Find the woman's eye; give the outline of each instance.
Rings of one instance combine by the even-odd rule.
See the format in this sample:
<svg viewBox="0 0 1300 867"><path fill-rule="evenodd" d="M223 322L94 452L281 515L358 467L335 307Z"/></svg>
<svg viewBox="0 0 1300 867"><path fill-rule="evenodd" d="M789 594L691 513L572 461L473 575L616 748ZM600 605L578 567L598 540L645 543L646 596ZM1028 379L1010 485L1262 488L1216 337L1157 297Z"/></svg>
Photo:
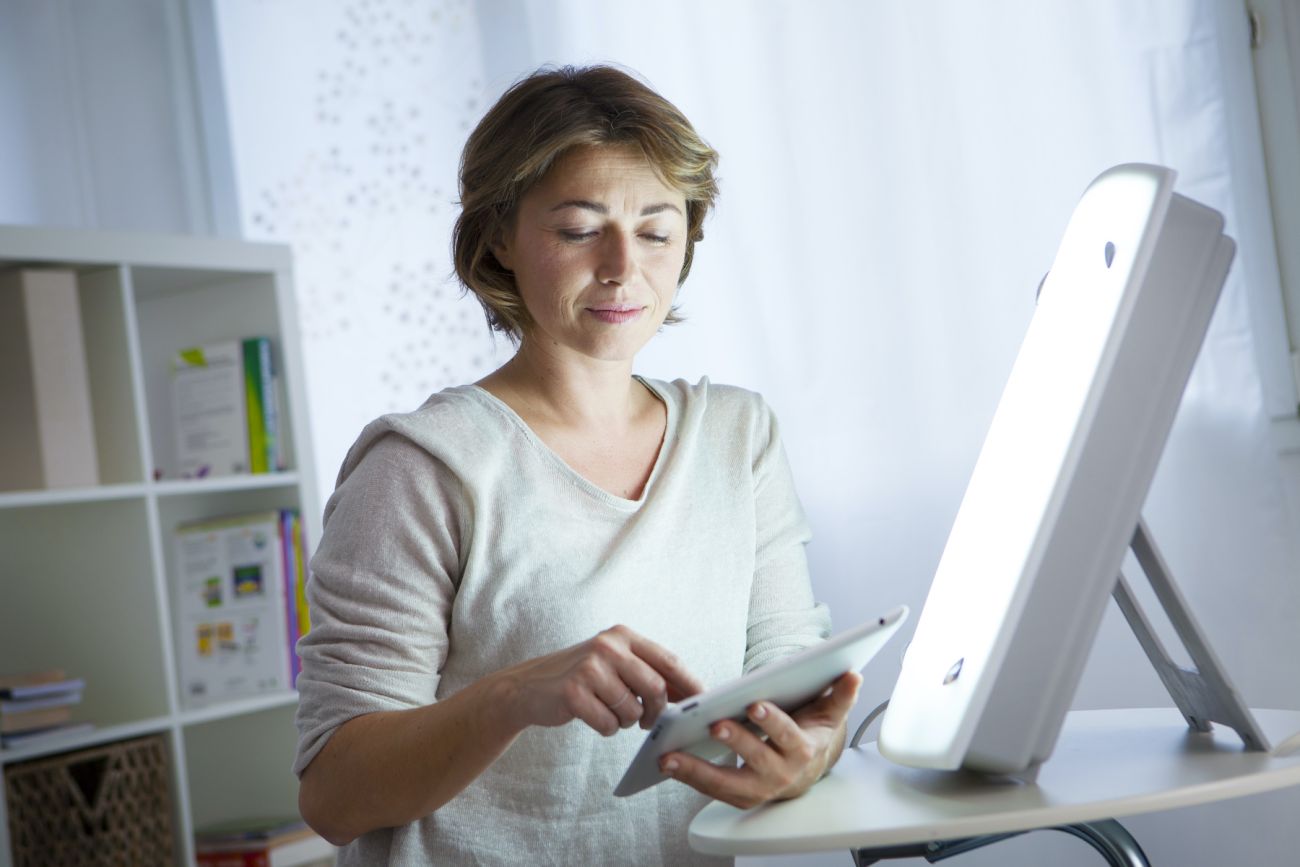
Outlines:
<svg viewBox="0 0 1300 867"><path fill-rule="evenodd" d="M564 240L577 242L588 240L596 236L597 232L593 230L560 230L559 233Z"/></svg>
<svg viewBox="0 0 1300 867"><path fill-rule="evenodd" d="M642 233L642 237L649 242L659 245L667 245L671 239L670 236L663 234L659 234L651 232Z"/></svg>

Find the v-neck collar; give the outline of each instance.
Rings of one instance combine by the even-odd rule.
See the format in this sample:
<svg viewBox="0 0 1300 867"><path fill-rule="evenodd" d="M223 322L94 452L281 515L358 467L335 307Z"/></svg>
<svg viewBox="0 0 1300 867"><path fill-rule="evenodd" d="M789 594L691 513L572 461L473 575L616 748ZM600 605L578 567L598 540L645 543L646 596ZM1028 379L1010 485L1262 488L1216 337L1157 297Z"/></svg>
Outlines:
<svg viewBox="0 0 1300 867"><path fill-rule="evenodd" d="M506 403L481 386L474 384L465 387L505 415L533 445L543 457L551 462L565 475L579 487L585 490L594 497L624 511L634 511L644 504L662 471L675 436L677 409L670 395L658 388L648 380L638 375L632 376L664 405L666 416L665 429L651 473L637 500L621 497L598 486L573 468L542 440L522 418Z"/></svg>

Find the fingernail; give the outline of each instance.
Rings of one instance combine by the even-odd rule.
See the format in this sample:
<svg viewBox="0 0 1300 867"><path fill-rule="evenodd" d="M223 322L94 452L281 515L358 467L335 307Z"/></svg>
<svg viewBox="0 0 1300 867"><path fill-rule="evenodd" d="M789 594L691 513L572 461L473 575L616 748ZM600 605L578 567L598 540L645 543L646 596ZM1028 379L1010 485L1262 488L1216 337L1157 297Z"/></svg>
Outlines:
<svg viewBox="0 0 1300 867"><path fill-rule="evenodd" d="M731 733L727 727L719 727L716 734L717 738L721 740L726 741L730 739Z"/></svg>
<svg viewBox="0 0 1300 867"><path fill-rule="evenodd" d="M767 710L764 704L760 703L755 705L752 714L753 718L759 720L764 719L767 715Z"/></svg>
<svg viewBox="0 0 1300 867"><path fill-rule="evenodd" d="M678 769L678 763L676 759L671 759L671 758L666 761L664 768L666 772L671 774Z"/></svg>

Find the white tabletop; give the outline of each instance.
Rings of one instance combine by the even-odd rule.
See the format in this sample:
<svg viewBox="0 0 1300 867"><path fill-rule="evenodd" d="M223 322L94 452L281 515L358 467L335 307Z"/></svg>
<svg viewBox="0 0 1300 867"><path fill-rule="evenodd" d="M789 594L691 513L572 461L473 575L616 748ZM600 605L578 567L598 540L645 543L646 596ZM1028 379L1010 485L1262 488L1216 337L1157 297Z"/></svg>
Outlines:
<svg viewBox="0 0 1300 867"><path fill-rule="evenodd" d="M881 757L873 743L846 750L831 774L800 798L744 811L716 802L705 808L690 825L690 846L703 853L723 855L762 855L899 845L1057 826L1194 805L1300 784L1300 711L1252 710L1273 748L1272 753L1246 752L1234 731L1218 725L1206 735L1190 731L1176 708L1079 711L1068 714L1052 757L1041 767L1035 783L990 778L966 772L925 771L898 766Z"/></svg>

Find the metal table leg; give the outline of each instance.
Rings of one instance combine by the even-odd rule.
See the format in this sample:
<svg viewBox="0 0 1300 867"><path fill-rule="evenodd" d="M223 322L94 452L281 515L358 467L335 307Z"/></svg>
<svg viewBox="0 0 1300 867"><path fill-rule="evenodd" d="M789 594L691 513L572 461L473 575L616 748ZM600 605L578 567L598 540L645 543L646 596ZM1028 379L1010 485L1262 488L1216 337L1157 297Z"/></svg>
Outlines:
<svg viewBox="0 0 1300 867"><path fill-rule="evenodd" d="M1056 827L1052 829L1070 834L1085 841L1100 853L1112 867L1150 867L1150 863L1136 839L1114 818L1092 822Z"/></svg>
<svg viewBox="0 0 1300 867"><path fill-rule="evenodd" d="M1150 862L1134 837L1115 819L1108 819L1068 825L1034 830L1053 830L1069 834L1087 843L1104 857L1109 867L1150 867ZM932 863L1030 832L1025 831L900 846L859 849L850 851L856 867L867 867L884 860L921 857Z"/></svg>

